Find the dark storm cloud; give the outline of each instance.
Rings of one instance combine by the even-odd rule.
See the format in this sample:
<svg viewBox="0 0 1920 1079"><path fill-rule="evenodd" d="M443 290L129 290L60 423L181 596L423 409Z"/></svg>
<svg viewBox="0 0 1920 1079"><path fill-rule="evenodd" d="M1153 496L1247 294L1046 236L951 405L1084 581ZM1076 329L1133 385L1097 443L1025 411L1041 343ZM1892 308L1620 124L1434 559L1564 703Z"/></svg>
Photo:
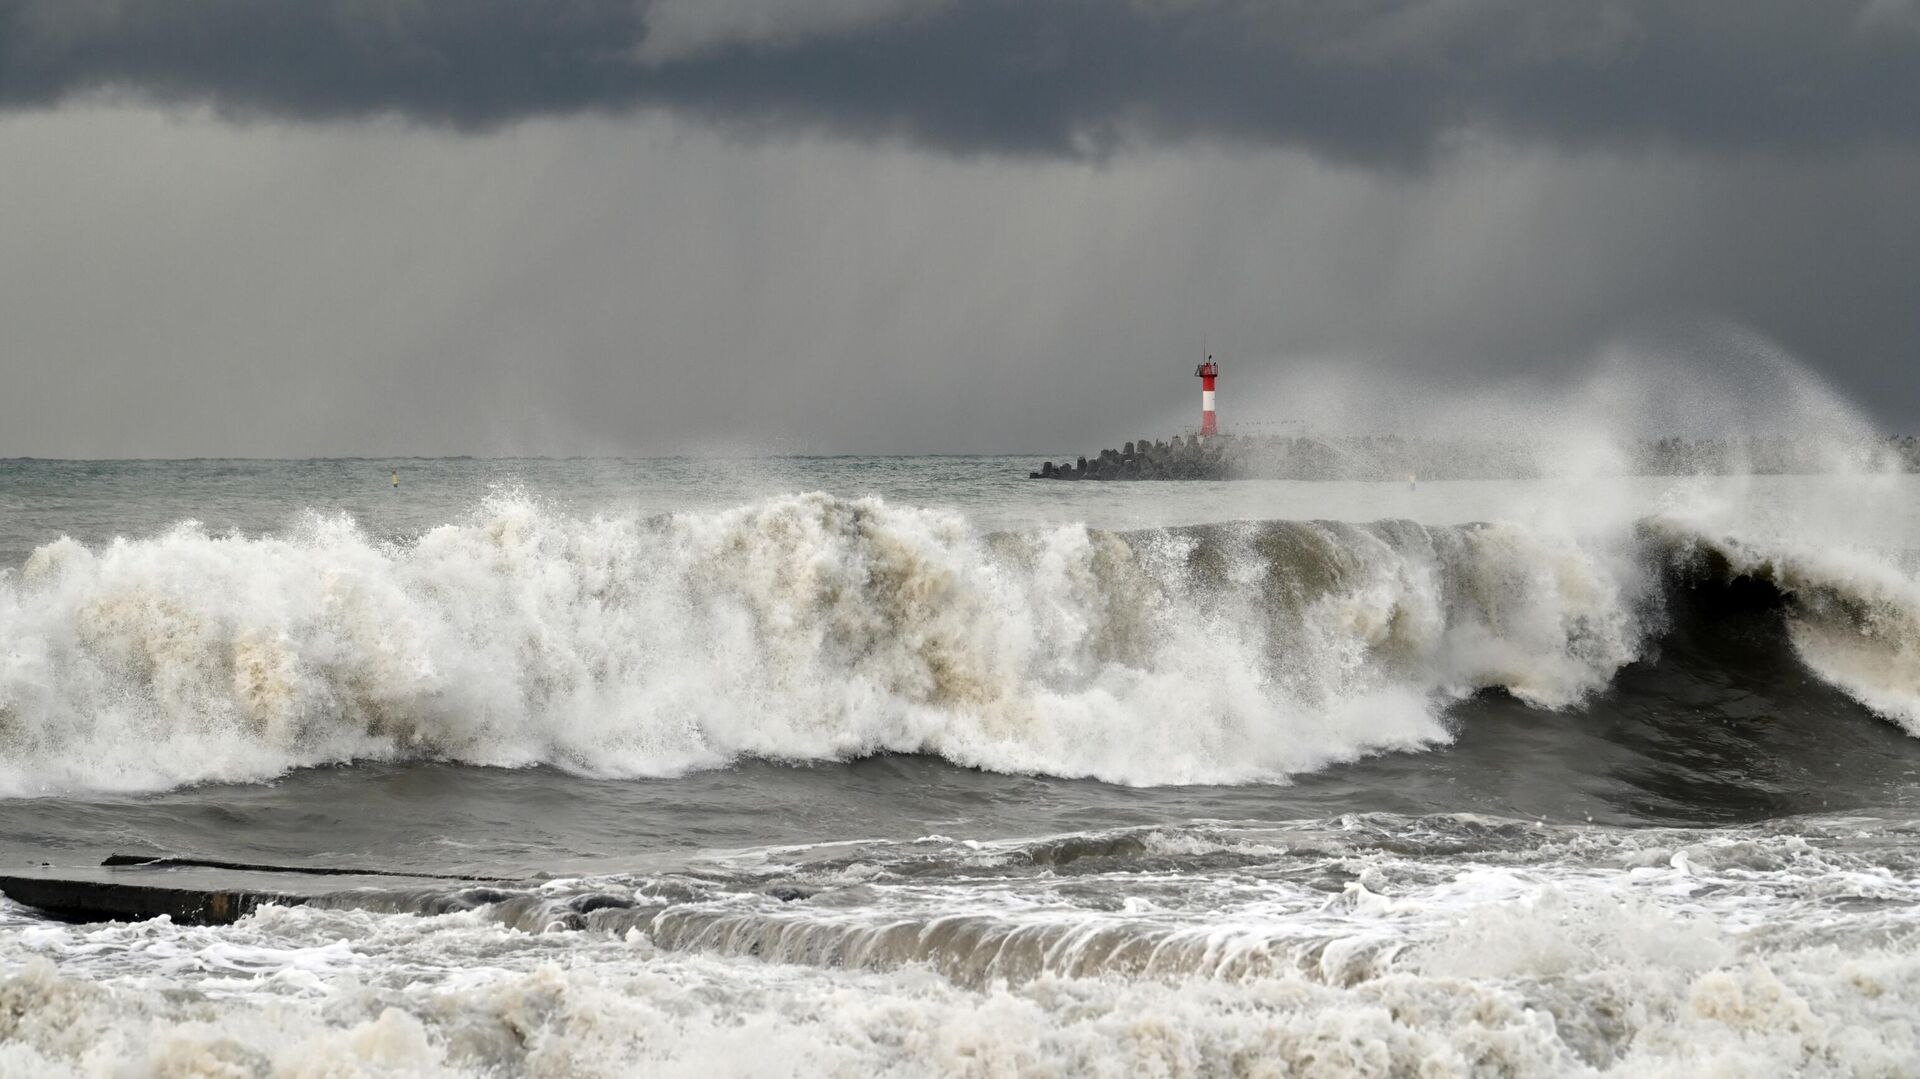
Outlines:
<svg viewBox="0 0 1920 1079"><path fill-rule="evenodd" d="M231 115L315 120L390 115L462 128L486 128L533 116L657 107L755 129L820 128L861 136L896 137L953 151L1091 155L1133 141L1195 137L1304 147L1340 160L1417 163L1454 133L1480 131L1574 147L1660 144L1792 150L1920 137L1920 9L1911 0L1664 2L1628 0L1357 0L1345 4L1274 0L408 0L0 0L0 104L39 107L92 91L129 92L159 101L209 103Z"/></svg>

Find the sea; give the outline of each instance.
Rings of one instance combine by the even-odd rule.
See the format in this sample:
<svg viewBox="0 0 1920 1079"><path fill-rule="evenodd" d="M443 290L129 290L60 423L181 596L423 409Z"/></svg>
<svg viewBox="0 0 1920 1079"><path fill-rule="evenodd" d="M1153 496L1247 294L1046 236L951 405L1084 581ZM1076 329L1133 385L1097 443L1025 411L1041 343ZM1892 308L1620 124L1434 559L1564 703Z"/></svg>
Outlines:
<svg viewBox="0 0 1920 1079"><path fill-rule="evenodd" d="M1601 467L1525 481L1038 483L1029 457L736 459L0 462L0 867L95 866L112 854L440 875L429 883L257 910L231 925L61 921L0 899L0 1076L1724 1076L1920 1074L1920 476L1905 474L1631 476Z"/></svg>

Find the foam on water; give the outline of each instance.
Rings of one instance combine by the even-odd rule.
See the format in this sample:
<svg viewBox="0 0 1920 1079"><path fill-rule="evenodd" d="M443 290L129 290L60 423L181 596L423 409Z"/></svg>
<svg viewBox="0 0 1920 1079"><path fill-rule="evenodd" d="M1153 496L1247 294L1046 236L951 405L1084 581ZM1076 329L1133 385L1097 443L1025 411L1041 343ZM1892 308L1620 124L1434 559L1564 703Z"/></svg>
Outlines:
<svg viewBox="0 0 1920 1079"><path fill-rule="evenodd" d="M1143 784L1271 780L1369 752L1445 742L1444 702L1488 686L1549 709L1576 703L1640 653L1651 618L1645 573L1622 543L1504 525L1471 528L1283 523L1110 534L1073 526L985 536L957 513L803 494L712 513L576 518L509 496L405 544L375 542L347 518L312 516L286 536L210 535L189 522L159 536L89 548L66 539L41 547L0 589L0 788L10 793L161 788L195 781L265 779L293 767L358 759L436 758L509 767L543 762L592 775L663 775L741 758L838 759L884 751L932 753L964 765Z"/></svg>
<svg viewBox="0 0 1920 1079"><path fill-rule="evenodd" d="M876 927L941 903L971 918L1031 925L1054 903L1077 904L1080 915L1252 942L1284 961L1131 972L1121 965L965 982L924 961L869 966L671 945L639 927L515 931L490 910L426 917L343 910L269 908L228 929L188 929L161 921L99 928L27 923L0 906L0 1064L30 1074L536 1074L1163 1074L1760 1074L1786 1064L1802 1074L1899 1074L1920 1047L1916 853L1896 829L1865 841L1865 822L1832 821L1714 833L1536 827L1495 821L1368 818L1287 826L1214 825L1198 833L1053 838L977 851L988 863L1074 842L1113 852L1086 873L1032 890L926 883L901 851L865 850L894 896L866 894L858 907L812 898L787 917L828 933L857 920ZM1349 883L1301 887L1286 874L1291 863L1346 871ZM1203 859L1187 873L1153 873L1154 858Z"/></svg>
<svg viewBox="0 0 1920 1079"><path fill-rule="evenodd" d="M1662 624L1659 561L1632 528L1502 523L1465 527L1280 521L1112 534L1075 526L986 535L956 513L804 494L729 509L654 517L568 517L522 497L493 498L472 517L401 544L373 541L348 518L313 516L287 536L210 535L194 525L92 549L66 539L43 546L0 589L0 792L156 789L202 781L266 779L294 767L353 760L431 758L510 767L542 763L595 775L668 775L752 756L788 760L841 759L884 751L937 754L962 765L1138 784L1264 782L1371 752L1446 742L1446 702L1490 686L1548 710L1576 705L1643 654ZM1793 639L1814 671L1910 729L1920 722L1920 584L1881 554L1745 540L1678 516L1660 519L1668 544L1711 545L1740 573L1763 574L1794 596Z"/></svg>

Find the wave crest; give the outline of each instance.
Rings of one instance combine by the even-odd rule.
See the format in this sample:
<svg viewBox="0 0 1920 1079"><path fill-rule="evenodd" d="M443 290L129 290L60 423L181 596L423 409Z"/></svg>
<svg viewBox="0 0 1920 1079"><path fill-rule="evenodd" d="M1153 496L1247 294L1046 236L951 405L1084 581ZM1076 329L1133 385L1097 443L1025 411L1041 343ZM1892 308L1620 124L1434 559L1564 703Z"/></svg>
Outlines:
<svg viewBox="0 0 1920 1079"><path fill-rule="evenodd" d="M1447 741L1446 702L1492 687L1544 708L1573 706L1642 654L1662 618L1643 544L1584 541L1503 524L1441 528L1408 523L1261 522L1112 534L1075 526L988 536L954 513L808 493L712 513L579 518L509 495L403 545L376 541L345 517L312 516L283 536L212 535L189 521L161 535L90 549L65 539L41 548L0 586L0 787L11 794L265 779L291 768L361 759L431 758L500 766L545 764L596 775L663 775L722 765L742 757L821 761L881 752L932 753L966 766L1143 784L1269 781L1368 753Z"/></svg>

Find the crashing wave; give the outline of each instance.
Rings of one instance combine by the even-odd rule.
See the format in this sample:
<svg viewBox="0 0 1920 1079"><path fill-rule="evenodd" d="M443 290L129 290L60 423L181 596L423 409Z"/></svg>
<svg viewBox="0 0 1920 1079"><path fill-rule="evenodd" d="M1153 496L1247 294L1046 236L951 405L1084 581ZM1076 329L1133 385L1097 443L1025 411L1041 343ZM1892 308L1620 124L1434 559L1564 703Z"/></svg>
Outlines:
<svg viewBox="0 0 1920 1079"><path fill-rule="evenodd" d="M1920 578L1887 552L1780 542L1756 543L1677 518L1658 518L1648 523L1648 532L1671 546L1671 562L1717 581L1731 581L1757 588L1780 602L1794 651L1813 673L1911 734L1920 735Z"/></svg>
<svg viewBox="0 0 1920 1079"><path fill-rule="evenodd" d="M1602 541L1501 524L1456 527L1280 521L1108 533L1077 526L987 535L955 513L809 493L713 512L648 517L567 517L522 497L501 497L406 544L377 541L348 518L313 516L286 536L211 535L195 524L92 549L65 539L38 549L17 574L0 578L0 792L158 789L191 782L261 780L298 767L365 759L439 759L500 766L547 764L591 775L668 775L742 759L835 760L882 752L935 754L964 766L1142 784L1267 782L1366 754L1445 743L1447 703L1492 688L1546 710L1575 706L1648 650L1664 620L1660 572L1643 533ZM1895 575L1873 592L1831 580L1821 596L1867 598L1868 622L1881 628L1870 655L1816 628L1832 621L1804 602L1794 632L1809 663L1871 705L1911 723L1920 693L1882 675L1889 662L1912 682L1913 581ZM1795 561L1791 584L1805 595L1816 563Z"/></svg>

